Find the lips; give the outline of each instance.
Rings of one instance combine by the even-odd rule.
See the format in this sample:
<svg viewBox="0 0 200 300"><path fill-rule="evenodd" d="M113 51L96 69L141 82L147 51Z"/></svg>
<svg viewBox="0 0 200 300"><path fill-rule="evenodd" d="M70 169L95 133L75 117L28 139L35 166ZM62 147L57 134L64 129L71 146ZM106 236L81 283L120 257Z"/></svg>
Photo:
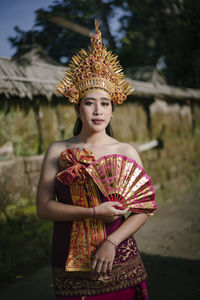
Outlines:
<svg viewBox="0 0 200 300"><path fill-rule="evenodd" d="M103 122L105 121L101 119L92 119L92 121L93 123L98 125L102 123Z"/></svg>

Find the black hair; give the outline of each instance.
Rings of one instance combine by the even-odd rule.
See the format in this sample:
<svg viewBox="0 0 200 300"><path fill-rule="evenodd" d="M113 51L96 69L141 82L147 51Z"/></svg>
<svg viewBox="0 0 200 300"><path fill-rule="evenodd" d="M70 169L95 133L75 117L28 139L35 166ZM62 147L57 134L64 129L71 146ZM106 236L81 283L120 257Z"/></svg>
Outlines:
<svg viewBox="0 0 200 300"><path fill-rule="evenodd" d="M77 116L73 130L73 135L75 136L79 134L81 132L82 128L82 123L81 119ZM109 136L113 137L113 132L110 122L109 122L106 128L106 132ZM79 114L80 106L81 99L80 99L79 103L75 105L75 109L77 114ZM112 107L112 111L114 111L114 106L112 102L111 101Z"/></svg>

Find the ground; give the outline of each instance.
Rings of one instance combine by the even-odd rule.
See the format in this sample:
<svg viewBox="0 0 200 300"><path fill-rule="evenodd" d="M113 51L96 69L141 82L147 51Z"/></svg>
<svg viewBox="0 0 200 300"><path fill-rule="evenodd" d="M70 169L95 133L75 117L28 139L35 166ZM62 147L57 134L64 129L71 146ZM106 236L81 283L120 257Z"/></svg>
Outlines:
<svg viewBox="0 0 200 300"><path fill-rule="evenodd" d="M200 186L193 190L189 191L184 197L184 198L176 202L158 204L158 208L154 216L150 216L145 224L135 235L140 250L145 253L152 255L168 256L186 259L196 260L200 260L200 190Z"/></svg>
<svg viewBox="0 0 200 300"><path fill-rule="evenodd" d="M180 200L167 202L158 204L158 210L154 216L150 216L145 224L135 235L136 240L142 256L148 275L148 283L150 300L181 300L200 299L200 278L199 274L200 266L200 241L199 237L200 229L200 185L178 198ZM7 287L4 287L0 292L0 298L4 300L36 300L53 300L53 291L50 266L47 266L18 280Z"/></svg>
<svg viewBox="0 0 200 300"><path fill-rule="evenodd" d="M146 223L135 235L139 249L142 253L143 258L149 277L149 286L150 300L179 300L200 299L200 278L199 274L200 264L200 186L186 193L178 202L164 203L158 205L158 209L155 215L150 217Z"/></svg>

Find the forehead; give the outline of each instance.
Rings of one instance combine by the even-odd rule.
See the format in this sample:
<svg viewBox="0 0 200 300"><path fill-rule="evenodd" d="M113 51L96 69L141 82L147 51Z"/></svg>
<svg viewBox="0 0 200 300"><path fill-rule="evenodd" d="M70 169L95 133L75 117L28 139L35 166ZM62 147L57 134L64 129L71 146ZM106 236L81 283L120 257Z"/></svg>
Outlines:
<svg viewBox="0 0 200 300"><path fill-rule="evenodd" d="M95 100L101 99L105 99L110 100L110 98L108 94L102 91L92 91L88 93L83 97L83 99L92 98Z"/></svg>

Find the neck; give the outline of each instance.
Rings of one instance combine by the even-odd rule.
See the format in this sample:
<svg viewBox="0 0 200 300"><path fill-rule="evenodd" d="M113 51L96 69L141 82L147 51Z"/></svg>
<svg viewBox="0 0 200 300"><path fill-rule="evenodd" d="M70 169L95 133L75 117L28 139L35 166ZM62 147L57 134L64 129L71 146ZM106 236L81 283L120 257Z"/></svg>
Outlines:
<svg viewBox="0 0 200 300"><path fill-rule="evenodd" d="M91 145L98 145L100 143L102 144L107 141L109 137L105 131L106 130L99 132L85 132L84 128L82 128L82 129L79 135L78 134L79 142L81 143Z"/></svg>

